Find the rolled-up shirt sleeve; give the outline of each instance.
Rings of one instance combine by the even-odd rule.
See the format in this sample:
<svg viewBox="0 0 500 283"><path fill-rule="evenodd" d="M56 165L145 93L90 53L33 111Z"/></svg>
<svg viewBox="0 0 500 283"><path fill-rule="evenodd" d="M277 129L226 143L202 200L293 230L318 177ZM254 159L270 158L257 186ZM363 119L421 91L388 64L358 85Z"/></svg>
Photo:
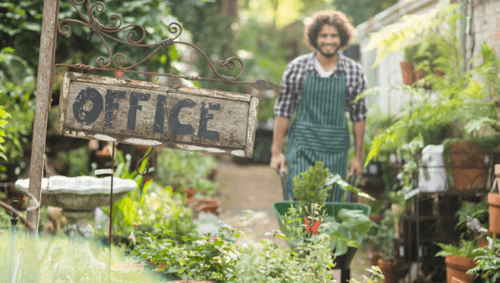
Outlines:
<svg viewBox="0 0 500 283"><path fill-rule="evenodd" d="M276 103L274 107L274 115L288 118L292 117L293 113L296 108L298 103L297 101L299 89L298 66L292 62L288 64L282 77L281 84L284 88L281 88L277 98Z"/></svg>
<svg viewBox="0 0 500 283"><path fill-rule="evenodd" d="M352 80L350 87L346 90L349 92L346 96L346 111L349 112L350 117L353 122L358 122L367 120L367 107L366 98L362 98L353 103L351 102L361 93L366 89L366 83L363 72L361 68L357 68L354 72L354 76L352 76Z"/></svg>

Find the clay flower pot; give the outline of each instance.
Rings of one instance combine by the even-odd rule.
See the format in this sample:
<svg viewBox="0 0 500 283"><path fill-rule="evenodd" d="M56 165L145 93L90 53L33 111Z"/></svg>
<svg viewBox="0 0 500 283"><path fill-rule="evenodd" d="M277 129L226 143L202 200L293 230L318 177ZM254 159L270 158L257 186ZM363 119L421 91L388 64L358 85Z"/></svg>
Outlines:
<svg viewBox="0 0 500 283"><path fill-rule="evenodd" d="M425 77L425 73L424 69L419 69L415 71L415 81L419 81L421 79Z"/></svg>
<svg viewBox="0 0 500 283"><path fill-rule="evenodd" d="M380 268L385 279L385 283L389 283L398 282L399 278L399 266L398 262L391 260L386 262L383 258L379 258L381 259L378 259L378 265Z"/></svg>
<svg viewBox="0 0 500 283"><path fill-rule="evenodd" d="M447 281L448 283L452 282L452 279L455 278L464 282L468 283L472 283L475 277L466 273L469 269L473 269L476 265L472 258L461 257L453 255L449 255L445 257L446 271Z"/></svg>
<svg viewBox="0 0 500 283"><path fill-rule="evenodd" d="M209 212L213 214L217 214L218 212L219 207L221 206L221 202L219 200L212 198L201 198L199 199L198 199L195 205L194 204L196 210L204 212Z"/></svg>
<svg viewBox="0 0 500 283"><path fill-rule="evenodd" d="M413 63L411 62L404 61L400 62L400 65L402 72L403 83L406 85L410 85L414 83L415 81L415 77Z"/></svg>
<svg viewBox="0 0 500 283"><path fill-rule="evenodd" d="M183 190L184 193L186 194L187 198L190 198L194 197L195 194L195 190L193 189L188 187L184 187Z"/></svg>
<svg viewBox="0 0 500 283"><path fill-rule="evenodd" d="M500 194L494 193L490 193L488 194L489 216L489 230L494 233L495 233L500 236Z"/></svg>
<svg viewBox="0 0 500 283"><path fill-rule="evenodd" d="M488 195L489 213L489 231L498 235L500 235L500 194L498 193L489 193ZM500 187L500 164L496 164L495 167L495 171L497 186Z"/></svg>
<svg viewBox="0 0 500 283"><path fill-rule="evenodd" d="M376 266L378 265L378 261L381 257L380 253L378 251L371 249L369 249L365 252L367 252L369 258L370 266Z"/></svg>

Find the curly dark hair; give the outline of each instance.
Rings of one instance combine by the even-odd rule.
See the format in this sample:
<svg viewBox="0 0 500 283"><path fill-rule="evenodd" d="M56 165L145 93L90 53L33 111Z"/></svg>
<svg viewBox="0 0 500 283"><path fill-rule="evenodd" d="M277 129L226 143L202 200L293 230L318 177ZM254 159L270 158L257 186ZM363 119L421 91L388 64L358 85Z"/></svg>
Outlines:
<svg viewBox="0 0 500 283"><path fill-rule="evenodd" d="M329 10L325 11L316 12L312 17L312 22L304 27L304 34L306 43L312 48L317 50L318 49L317 41L318 35L320 31L324 24L333 25L338 31L341 39L340 48L343 49L347 48L350 42L354 28L354 27L349 20L345 14L339 11Z"/></svg>

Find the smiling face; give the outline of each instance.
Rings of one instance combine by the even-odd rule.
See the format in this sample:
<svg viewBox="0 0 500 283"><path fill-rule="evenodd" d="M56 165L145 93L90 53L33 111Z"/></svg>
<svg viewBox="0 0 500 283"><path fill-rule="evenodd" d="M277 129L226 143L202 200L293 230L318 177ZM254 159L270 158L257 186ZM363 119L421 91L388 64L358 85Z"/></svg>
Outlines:
<svg viewBox="0 0 500 283"><path fill-rule="evenodd" d="M334 57L337 53L340 48L341 40L339 33L336 27L332 25L324 24L321 29L318 35L317 41L318 51L324 56L328 58Z"/></svg>

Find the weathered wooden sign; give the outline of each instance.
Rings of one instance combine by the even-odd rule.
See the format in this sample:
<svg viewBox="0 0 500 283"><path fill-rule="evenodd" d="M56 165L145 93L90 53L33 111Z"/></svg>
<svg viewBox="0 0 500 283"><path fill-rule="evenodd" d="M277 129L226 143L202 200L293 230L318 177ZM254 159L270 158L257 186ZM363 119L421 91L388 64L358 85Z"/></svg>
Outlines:
<svg viewBox="0 0 500 283"><path fill-rule="evenodd" d="M94 75L66 72L62 82L58 125L58 129L61 134L74 137L141 145L167 147L191 151L218 153L244 157L252 157L257 119L258 99L250 95L198 88L157 84L149 82L113 78Z"/></svg>

